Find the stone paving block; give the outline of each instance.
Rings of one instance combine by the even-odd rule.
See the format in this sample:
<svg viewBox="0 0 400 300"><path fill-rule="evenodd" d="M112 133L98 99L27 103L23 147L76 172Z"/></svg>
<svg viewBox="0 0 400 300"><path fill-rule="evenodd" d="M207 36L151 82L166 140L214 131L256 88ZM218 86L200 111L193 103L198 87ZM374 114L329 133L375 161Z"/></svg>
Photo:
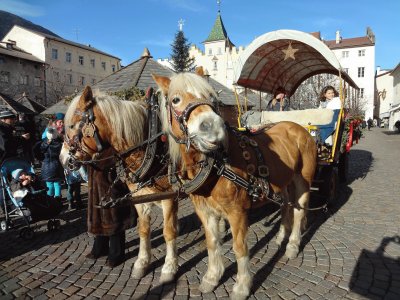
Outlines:
<svg viewBox="0 0 400 300"><path fill-rule="evenodd" d="M78 292L80 289L81 288L72 285L67 288L63 290L63 293L69 296L71 296Z"/></svg>
<svg viewBox="0 0 400 300"><path fill-rule="evenodd" d="M86 288L80 289L81 290L77 291L77 295L84 297L86 300L88 296L92 293L94 289L88 287L84 287Z"/></svg>
<svg viewBox="0 0 400 300"><path fill-rule="evenodd" d="M34 298L37 297L42 294L45 294L47 291L43 289L39 288L35 288L27 292L27 296L28 294L29 296Z"/></svg>

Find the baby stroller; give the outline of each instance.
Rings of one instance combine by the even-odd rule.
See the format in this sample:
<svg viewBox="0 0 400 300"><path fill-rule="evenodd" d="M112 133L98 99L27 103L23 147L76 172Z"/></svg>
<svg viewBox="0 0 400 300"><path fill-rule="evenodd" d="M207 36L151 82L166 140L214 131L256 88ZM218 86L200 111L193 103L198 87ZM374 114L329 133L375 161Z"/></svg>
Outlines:
<svg viewBox="0 0 400 300"><path fill-rule="evenodd" d="M33 169L30 163L20 158L8 158L2 164L0 170L1 183L0 184L1 189L0 202L2 202L5 219L0 222L1 231L5 231L22 223L23 228L20 231L20 236L29 239L33 237L34 232L30 225L32 223L43 220L48 220L47 227L49 231L55 230L60 227L60 221L54 218L62 211L62 203L46 195L46 189L40 189L37 187L33 186L26 196L21 199L19 199L14 196L10 186L13 171L20 169L29 174L35 174Z"/></svg>

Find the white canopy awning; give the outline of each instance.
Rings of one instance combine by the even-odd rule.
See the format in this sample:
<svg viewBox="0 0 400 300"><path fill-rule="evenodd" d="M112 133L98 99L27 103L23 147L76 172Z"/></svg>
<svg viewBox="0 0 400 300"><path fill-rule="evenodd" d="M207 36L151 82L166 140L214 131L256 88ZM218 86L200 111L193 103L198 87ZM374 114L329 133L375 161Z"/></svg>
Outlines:
<svg viewBox="0 0 400 300"><path fill-rule="evenodd" d="M235 81L238 85L264 92L272 93L279 87L283 87L288 92L289 96L293 94L299 85L305 80L311 76L324 73L333 74L339 76L340 70L343 79L354 88L358 88L355 83L348 74L343 71L338 60L333 52L320 40L308 33L294 30L279 30L264 34L253 41L240 56L235 67Z"/></svg>

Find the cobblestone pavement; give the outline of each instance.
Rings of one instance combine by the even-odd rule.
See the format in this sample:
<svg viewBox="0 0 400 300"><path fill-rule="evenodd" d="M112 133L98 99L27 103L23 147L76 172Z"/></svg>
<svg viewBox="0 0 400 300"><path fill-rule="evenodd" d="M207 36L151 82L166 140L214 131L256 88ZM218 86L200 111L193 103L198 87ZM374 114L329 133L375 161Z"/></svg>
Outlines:
<svg viewBox="0 0 400 300"><path fill-rule="evenodd" d="M339 199L328 214L314 213L309 216L309 228L304 237L304 248L296 259L288 261L273 241L279 225L279 216L272 205L267 214L251 215L252 224L248 236L254 282L251 299L400 299L400 246L398 237L400 233L400 182L399 178L400 162L400 135L388 133L380 129L365 132L365 137L351 151L349 184L340 187ZM207 267L204 233L189 201L180 202L180 233L178 243L180 266L176 282L161 286L158 282L162 263L165 257L165 246L162 235L162 218L159 210L153 212L152 225L152 248L153 259L150 271L142 280L135 280L129 277L138 251L138 239L135 229L129 230L127 236L127 259L125 263L113 269L106 267L104 258L92 261L83 258L90 251L92 239L86 232L85 211L71 211L63 214L62 228L57 232L47 232L45 223L37 224L35 239L28 241L19 238L16 229L0 234L0 298L69 299L94 298L113 299L203 299L228 298L235 280L236 267L232 246L231 236L228 230L223 248L226 270L219 286L214 292L206 294L199 293L199 282Z"/></svg>

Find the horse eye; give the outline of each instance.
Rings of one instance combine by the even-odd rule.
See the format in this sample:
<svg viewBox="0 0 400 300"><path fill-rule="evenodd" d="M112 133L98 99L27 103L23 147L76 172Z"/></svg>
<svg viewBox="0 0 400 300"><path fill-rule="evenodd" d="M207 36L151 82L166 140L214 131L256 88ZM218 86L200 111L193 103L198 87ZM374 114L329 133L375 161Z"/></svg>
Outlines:
<svg viewBox="0 0 400 300"><path fill-rule="evenodd" d="M180 102L180 98L176 97L172 99L172 103L176 105L177 104Z"/></svg>

